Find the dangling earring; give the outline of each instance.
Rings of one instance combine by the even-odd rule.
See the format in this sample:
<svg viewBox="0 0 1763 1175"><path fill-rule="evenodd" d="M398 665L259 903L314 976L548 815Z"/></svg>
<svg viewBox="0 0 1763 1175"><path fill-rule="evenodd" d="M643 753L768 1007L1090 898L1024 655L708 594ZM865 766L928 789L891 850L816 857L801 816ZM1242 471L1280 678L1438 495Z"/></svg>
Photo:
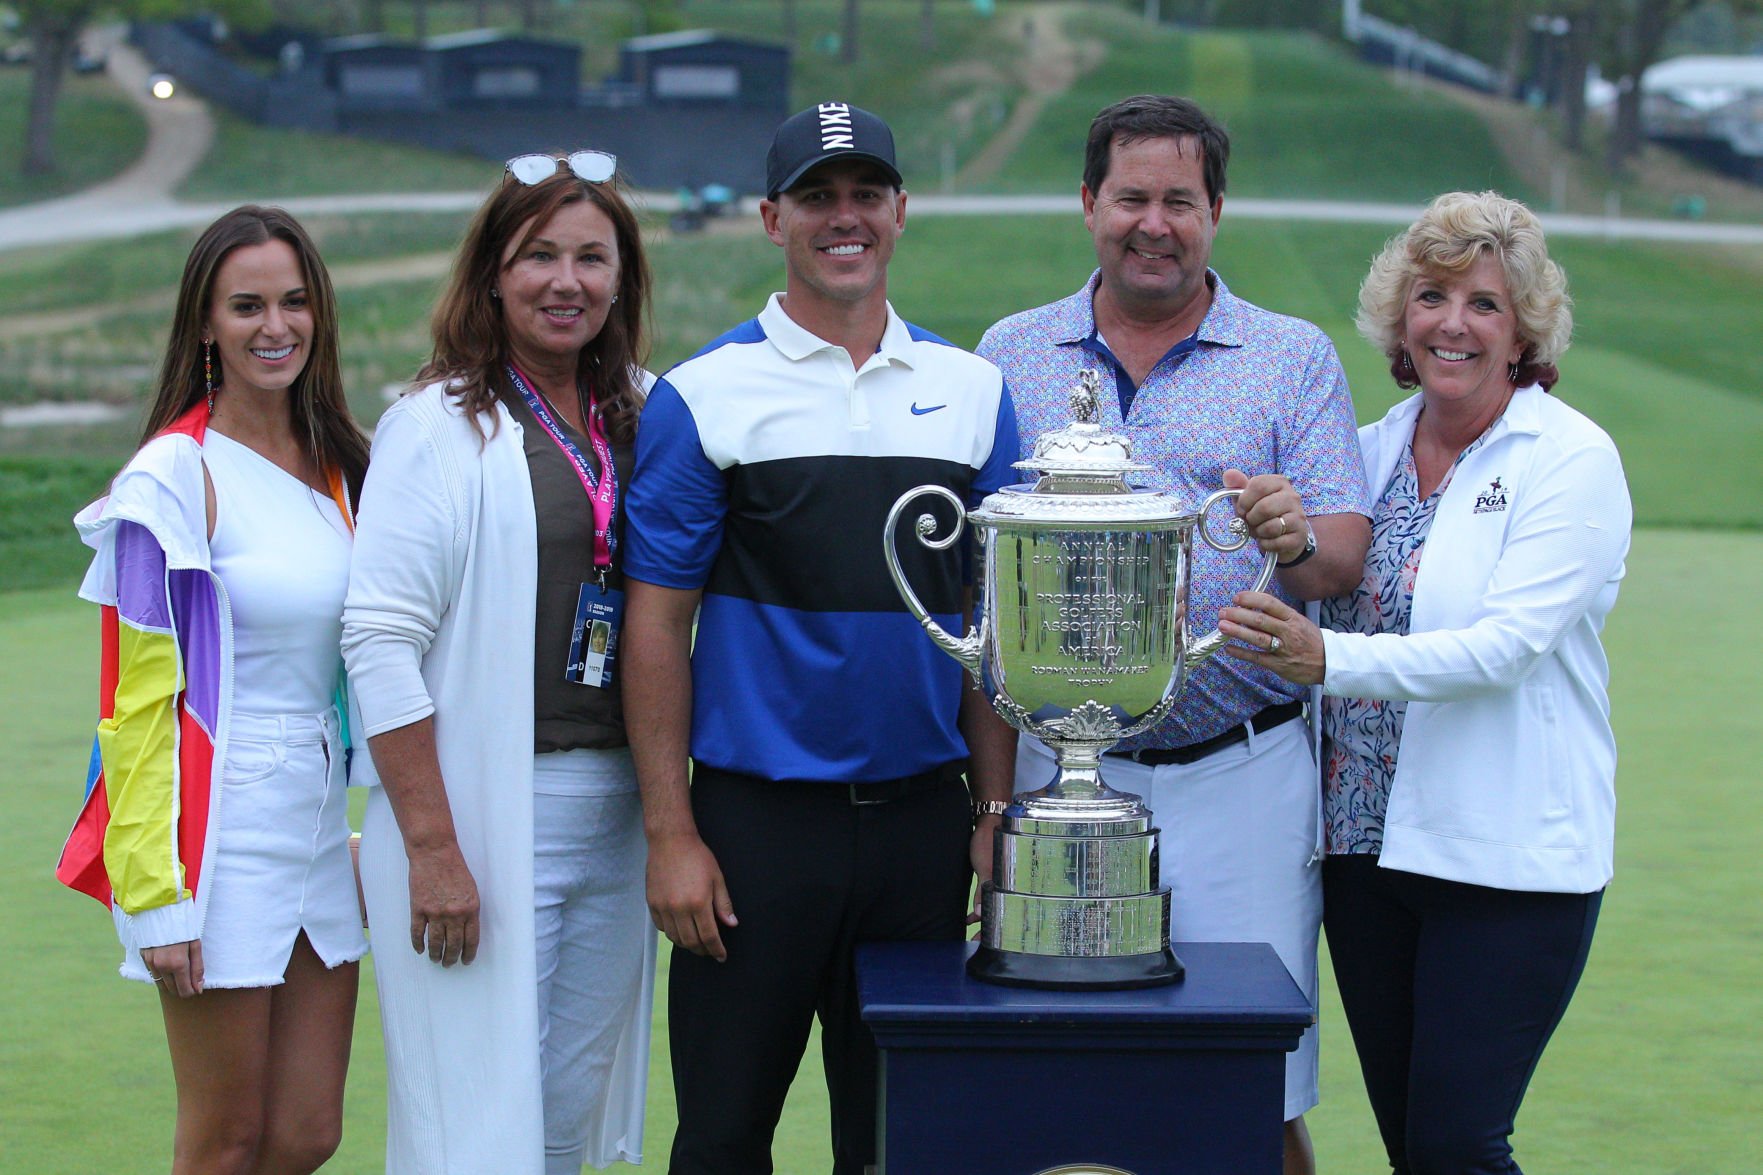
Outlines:
<svg viewBox="0 0 1763 1175"><path fill-rule="evenodd" d="M610 300L610 304L616 304L618 300L618 295L614 294Z"/></svg>
<svg viewBox="0 0 1763 1175"><path fill-rule="evenodd" d="M1415 371L1410 354L1407 349L1404 341L1402 348L1400 364L1402 374L1406 378L1414 378Z"/></svg>
<svg viewBox="0 0 1763 1175"><path fill-rule="evenodd" d="M1509 382L1516 388L1520 377L1520 366L1519 362L1515 361L1509 366Z"/></svg>
<svg viewBox="0 0 1763 1175"><path fill-rule="evenodd" d="M490 291L489 290L490 296L493 300L500 298L499 289L493 286Z"/></svg>
<svg viewBox="0 0 1763 1175"><path fill-rule="evenodd" d="M212 341L207 338L203 338L203 347L204 377L207 408L211 415L214 409L214 387L212 371Z"/></svg>

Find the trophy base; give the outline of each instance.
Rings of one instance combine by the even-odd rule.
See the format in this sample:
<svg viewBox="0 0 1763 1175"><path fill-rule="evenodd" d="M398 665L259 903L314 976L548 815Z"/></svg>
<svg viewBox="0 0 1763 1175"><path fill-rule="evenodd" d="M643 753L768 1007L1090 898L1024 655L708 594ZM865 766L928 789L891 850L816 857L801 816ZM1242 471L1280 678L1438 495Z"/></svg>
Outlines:
<svg viewBox="0 0 1763 1175"><path fill-rule="evenodd" d="M1077 957L1028 954L997 949L981 945L967 963L967 974L975 980L1005 986L1059 990L1126 990L1161 986L1179 981L1185 973L1185 967L1169 947L1143 954L1102 957Z"/></svg>

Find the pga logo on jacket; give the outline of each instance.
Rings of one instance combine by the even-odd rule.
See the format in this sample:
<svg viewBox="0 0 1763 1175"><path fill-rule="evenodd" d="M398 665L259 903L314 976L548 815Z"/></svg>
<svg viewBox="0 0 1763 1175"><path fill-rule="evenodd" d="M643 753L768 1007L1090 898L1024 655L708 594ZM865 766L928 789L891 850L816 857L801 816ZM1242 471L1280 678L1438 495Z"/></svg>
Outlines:
<svg viewBox="0 0 1763 1175"><path fill-rule="evenodd" d="M1472 513L1479 514L1505 511L1508 506L1508 492L1502 478L1496 477L1491 482L1488 487L1477 493Z"/></svg>

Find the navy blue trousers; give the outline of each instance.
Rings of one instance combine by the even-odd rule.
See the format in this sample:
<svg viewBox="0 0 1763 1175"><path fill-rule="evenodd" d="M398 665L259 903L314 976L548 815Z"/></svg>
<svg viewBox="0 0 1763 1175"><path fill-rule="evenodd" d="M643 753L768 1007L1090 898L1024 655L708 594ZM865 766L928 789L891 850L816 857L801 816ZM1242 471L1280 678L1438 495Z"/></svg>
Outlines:
<svg viewBox="0 0 1763 1175"><path fill-rule="evenodd" d="M1521 1175L1509 1142L1518 1108L1546 1044L1562 1017L1585 966L1603 894L1511 892L1380 868L1374 853L1329 857L1324 863L1324 922L1337 985L1383 1142L1395 1175Z"/></svg>

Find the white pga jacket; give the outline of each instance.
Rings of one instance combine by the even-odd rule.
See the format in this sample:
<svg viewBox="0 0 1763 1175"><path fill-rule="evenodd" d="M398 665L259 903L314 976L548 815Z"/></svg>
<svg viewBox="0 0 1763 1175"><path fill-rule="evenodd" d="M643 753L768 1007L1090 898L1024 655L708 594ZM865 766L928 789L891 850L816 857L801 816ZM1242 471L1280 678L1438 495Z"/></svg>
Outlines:
<svg viewBox="0 0 1763 1175"><path fill-rule="evenodd" d="M1633 512L1619 456L1611 439L1592 421L1534 385L1517 391L1486 443L1459 464L1438 505L1414 586L1409 635L1325 633L1325 695L1409 700L1386 816L1381 866L1463 882L1512 890L1583 893L1603 888L1613 873L1616 750L1609 720L1608 668L1599 637L1624 571ZM1374 491L1387 484L1421 410L1418 394L1359 432L1365 463Z"/></svg>

